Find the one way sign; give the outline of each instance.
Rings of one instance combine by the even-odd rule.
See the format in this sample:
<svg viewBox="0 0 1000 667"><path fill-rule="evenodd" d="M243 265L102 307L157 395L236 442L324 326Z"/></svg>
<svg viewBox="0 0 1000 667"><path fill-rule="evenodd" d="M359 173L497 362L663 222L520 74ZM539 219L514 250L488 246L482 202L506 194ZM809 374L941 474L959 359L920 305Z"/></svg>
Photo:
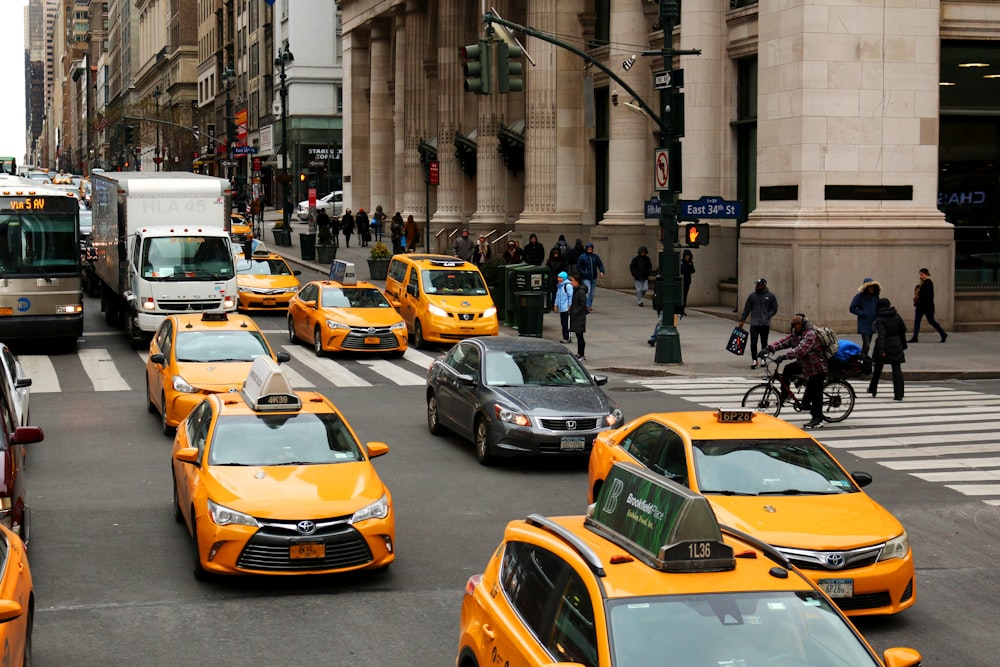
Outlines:
<svg viewBox="0 0 1000 667"><path fill-rule="evenodd" d="M683 81L683 68L676 70L665 70L654 73L654 89L661 90L671 88L682 88L684 84Z"/></svg>

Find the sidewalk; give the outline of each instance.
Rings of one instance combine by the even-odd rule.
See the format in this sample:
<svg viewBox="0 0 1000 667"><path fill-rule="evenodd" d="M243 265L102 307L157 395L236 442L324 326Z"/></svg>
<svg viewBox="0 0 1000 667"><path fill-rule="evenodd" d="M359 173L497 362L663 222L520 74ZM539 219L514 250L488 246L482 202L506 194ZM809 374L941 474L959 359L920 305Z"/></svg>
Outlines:
<svg viewBox="0 0 1000 667"><path fill-rule="evenodd" d="M634 294L597 287L593 311L587 318L586 353L588 368L641 376L757 376L760 371L750 369L749 353L738 358L723 349L739 315L724 307L689 307L687 316L680 320L677 327L681 343L682 364L658 364L654 362L654 349L646 343L656 323L656 312L647 298L647 307L637 307ZM993 332L949 332L947 343L941 344L935 331L927 330L920 343L909 345L903 370L907 380L1000 378L1000 353L992 349ZM280 212L269 210L265 212L264 243L291 263L326 274L329 267L301 260L299 234L307 231L306 223L292 216L292 247L274 246L271 230L281 216ZM358 247L358 239L353 235L351 247L345 247L341 236L337 259L354 262L360 279L366 279L369 248ZM558 315L550 312L544 319L543 337L557 341L561 336ZM501 325L501 335L517 335L517 330ZM882 382L891 382L891 372L887 367L883 372ZM772 331L770 341L777 340L784 332ZM860 344L860 335L845 336ZM567 346L575 353L576 347L574 343ZM904 319L913 314L901 311ZM381 281L373 281L380 287L385 287Z"/></svg>

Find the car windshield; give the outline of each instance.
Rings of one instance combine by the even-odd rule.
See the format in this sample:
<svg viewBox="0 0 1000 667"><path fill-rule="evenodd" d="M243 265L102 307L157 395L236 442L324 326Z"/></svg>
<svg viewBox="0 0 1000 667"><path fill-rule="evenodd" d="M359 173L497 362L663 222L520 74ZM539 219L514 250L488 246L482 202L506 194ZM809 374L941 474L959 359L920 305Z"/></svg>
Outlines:
<svg viewBox="0 0 1000 667"><path fill-rule="evenodd" d="M143 278L154 280L222 280L232 277L234 273L232 250L228 237L170 236L146 238L142 249L141 268Z"/></svg>
<svg viewBox="0 0 1000 667"><path fill-rule="evenodd" d="M241 259L237 259L237 273L244 275L266 276L269 275L292 275L285 261L281 259L263 259L255 258L252 260Z"/></svg>
<svg viewBox="0 0 1000 667"><path fill-rule="evenodd" d="M825 598L813 591L788 591L656 596L609 600L606 604L614 667L641 667L664 664L665 655L675 665L745 667L775 665L859 667L873 667L880 664Z"/></svg>
<svg viewBox="0 0 1000 667"><path fill-rule="evenodd" d="M264 337L259 331L245 330L219 331L186 331L180 330L177 336L175 351L177 362L181 363L204 362L253 362L258 355L270 355Z"/></svg>
<svg viewBox="0 0 1000 667"><path fill-rule="evenodd" d="M572 355L566 352L512 351L489 351L485 358L485 383L490 386L518 386L531 385L554 386L589 386L592 380Z"/></svg>
<svg viewBox="0 0 1000 667"><path fill-rule="evenodd" d="M745 495L837 494L856 492L858 488L829 455L811 438L792 438L788 439L766 439L712 440L693 441L694 462L699 492Z"/></svg>
<svg viewBox="0 0 1000 667"><path fill-rule="evenodd" d="M322 290L322 307L339 308L392 308L389 303L378 289L361 287L355 288L346 288L328 287Z"/></svg>
<svg viewBox="0 0 1000 667"><path fill-rule="evenodd" d="M421 281L424 291L428 294L457 295L470 296L487 295L487 289L481 275L478 271L449 269L445 270L427 269L421 271Z"/></svg>
<svg viewBox="0 0 1000 667"><path fill-rule="evenodd" d="M211 440L208 461L209 465L263 466L325 464L361 461L363 457L359 445L338 414L295 413L291 414L267 414L222 416L217 422Z"/></svg>

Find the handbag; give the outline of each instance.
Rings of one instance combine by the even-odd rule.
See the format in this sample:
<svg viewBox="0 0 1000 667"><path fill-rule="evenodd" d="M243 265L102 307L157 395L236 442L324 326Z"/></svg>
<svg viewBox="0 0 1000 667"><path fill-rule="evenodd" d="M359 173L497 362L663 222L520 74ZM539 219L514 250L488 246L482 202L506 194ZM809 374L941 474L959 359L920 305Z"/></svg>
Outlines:
<svg viewBox="0 0 1000 667"><path fill-rule="evenodd" d="M745 352L746 345L749 334L746 330L739 327L735 327L730 336L726 346L726 350L735 355L742 356Z"/></svg>

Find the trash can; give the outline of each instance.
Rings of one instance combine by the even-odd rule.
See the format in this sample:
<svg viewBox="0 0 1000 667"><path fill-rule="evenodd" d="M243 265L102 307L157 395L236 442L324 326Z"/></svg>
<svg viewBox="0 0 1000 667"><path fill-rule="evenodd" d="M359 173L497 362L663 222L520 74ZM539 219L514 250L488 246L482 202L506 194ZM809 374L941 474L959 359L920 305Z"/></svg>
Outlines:
<svg viewBox="0 0 1000 667"><path fill-rule="evenodd" d="M314 261L316 256L316 233L299 233L299 240L302 260L309 261Z"/></svg>
<svg viewBox="0 0 1000 667"><path fill-rule="evenodd" d="M503 302L502 323L506 326L517 327L516 315L515 292L519 289L525 289L525 287L517 288L513 279L515 270L520 267L529 266L523 263L505 265L501 267L502 290L504 291L504 295L501 300Z"/></svg>
<svg viewBox="0 0 1000 667"><path fill-rule="evenodd" d="M515 293L516 316L519 336L542 337L543 324L547 292L537 291L519 291Z"/></svg>

